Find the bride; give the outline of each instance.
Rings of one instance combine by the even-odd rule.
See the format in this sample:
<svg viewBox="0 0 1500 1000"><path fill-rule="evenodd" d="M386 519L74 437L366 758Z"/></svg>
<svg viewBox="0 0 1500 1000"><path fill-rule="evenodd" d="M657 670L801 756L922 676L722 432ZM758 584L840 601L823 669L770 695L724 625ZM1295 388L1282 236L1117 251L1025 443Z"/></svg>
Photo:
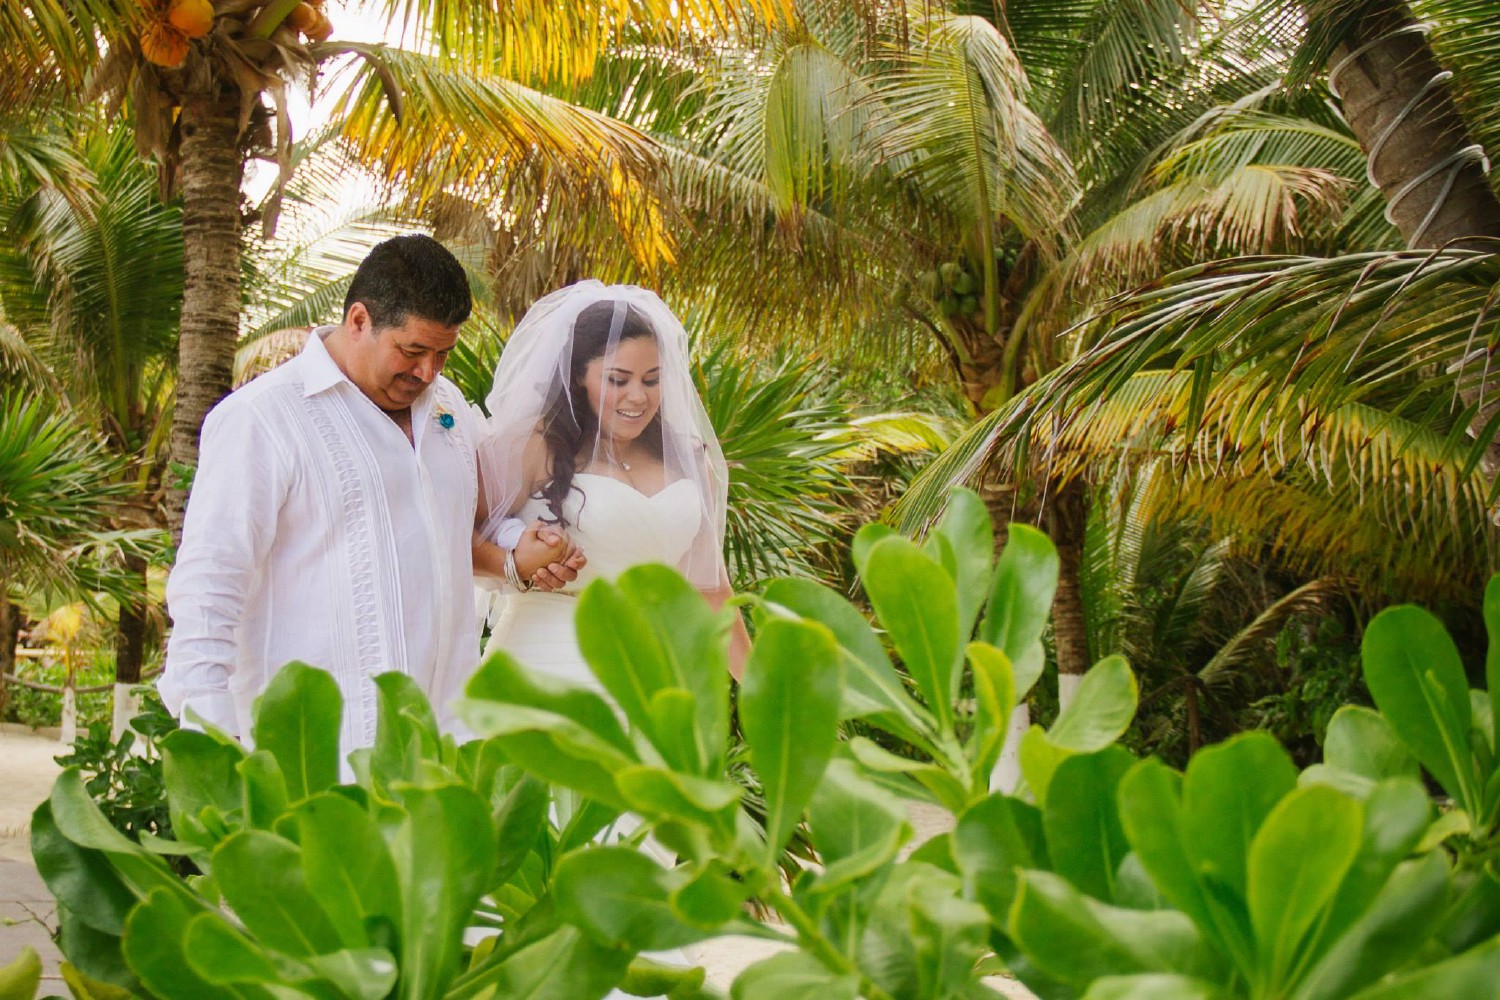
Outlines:
<svg viewBox="0 0 1500 1000"><path fill-rule="evenodd" d="M612 578L639 562L660 562L677 567L717 608L731 595L722 555L728 477L725 461L691 377L685 330L663 301L649 289L584 280L541 298L523 317L505 347L488 400L490 432L481 450L485 495L493 500L484 533L492 537L506 519L553 526L587 557L575 580L554 591L535 589L516 572L513 559L505 570L516 593L507 594L485 653L504 648L529 669L600 689L575 643L573 618L576 594L595 578ZM738 615L729 654L737 676L748 641Z"/></svg>
<svg viewBox="0 0 1500 1000"><path fill-rule="evenodd" d="M575 595L593 579L614 577L636 563L660 562L675 566L718 608L731 594L722 554L728 478L725 461L690 374L686 335L680 322L656 294L641 288L586 280L552 293L536 302L518 324L503 352L488 401L490 431L480 453L484 495L494 499L482 534L494 539L507 521L528 523L545 538L567 537L545 558L579 570L571 583L539 572L534 581L521 579L512 550L503 570L514 592L507 594L484 655L503 648L527 668L604 692L579 651L574 632ZM735 615L730 651L731 671L738 677L749 644L742 620ZM694 965L680 949L646 956L674 967ZM665 865L674 859L648 836L643 846ZM627 835L638 823L628 814L615 822L615 835ZM587 554L585 563L570 548ZM625 998L617 989L608 998Z"/></svg>

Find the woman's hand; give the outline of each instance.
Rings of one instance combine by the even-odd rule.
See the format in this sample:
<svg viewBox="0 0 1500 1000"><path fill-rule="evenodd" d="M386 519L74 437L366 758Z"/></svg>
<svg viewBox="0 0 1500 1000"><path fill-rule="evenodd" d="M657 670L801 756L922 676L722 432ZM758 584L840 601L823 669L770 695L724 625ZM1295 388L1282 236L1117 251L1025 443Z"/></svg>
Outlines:
<svg viewBox="0 0 1500 1000"><path fill-rule="evenodd" d="M522 579L531 581L535 587L544 591L558 591L577 578L578 571L586 564L586 558L580 549L573 545L563 529L537 520L523 533L514 550L516 569Z"/></svg>

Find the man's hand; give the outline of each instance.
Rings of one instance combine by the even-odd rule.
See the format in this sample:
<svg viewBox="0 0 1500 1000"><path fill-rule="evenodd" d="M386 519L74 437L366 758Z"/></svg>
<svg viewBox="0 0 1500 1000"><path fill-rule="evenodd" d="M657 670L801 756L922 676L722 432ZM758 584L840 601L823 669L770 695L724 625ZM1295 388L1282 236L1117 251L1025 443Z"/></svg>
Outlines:
<svg viewBox="0 0 1500 1000"><path fill-rule="evenodd" d="M524 532L515 549L515 560L518 573L524 579L530 580L535 588L548 592L560 590L575 579L587 560L581 549L571 544L565 531L558 527L538 520Z"/></svg>

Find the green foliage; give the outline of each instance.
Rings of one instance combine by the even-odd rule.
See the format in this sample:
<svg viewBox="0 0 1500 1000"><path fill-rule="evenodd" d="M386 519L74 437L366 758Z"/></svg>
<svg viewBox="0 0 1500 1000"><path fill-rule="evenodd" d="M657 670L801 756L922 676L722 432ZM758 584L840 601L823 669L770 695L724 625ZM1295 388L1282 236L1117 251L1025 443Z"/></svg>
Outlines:
<svg viewBox="0 0 1500 1000"><path fill-rule="evenodd" d="M132 840L139 842L143 836L171 837L171 826L160 747L161 741L178 728L176 720L166 711L154 694L148 694L142 707L144 711L133 718L117 740L111 740L109 724L105 721L91 722L86 732L76 739L70 753L55 758L64 768L76 768L87 791L111 825Z"/></svg>
<svg viewBox="0 0 1500 1000"><path fill-rule="evenodd" d="M1418 764L1449 795L1453 808L1443 816L1442 832L1457 849L1459 861L1466 867L1483 868L1500 846L1500 764L1497 760L1494 721L1500 658L1500 577L1492 577L1484 595L1484 621L1490 638L1486 669L1488 689L1471 689L1454 641L1435 616L1415 606L1392 607L1378 614L1366 628L1362 646L1363 675L1379 713L1346 706L1328 724L1326 764L1309 772L1361 796L1372 784L1393 776L1414 775Z"/></svg>
<svg viewBox="0 0 1500 1000"><path fill-rule="evenodd" d="M1371 625L1364 660L1376 702L1400 695L1390 720L1364 709L1336 716L1326 766L1302 776L1271 735L1252 732L1202 750L1182 773L1114 745L1136 709L1135 678L1119 656L1098 663L1050 728L1031 727L1019 748L1026 786L1016 795L988 791L1014 703L1035 680L1058 559L1044 536L1015 525L998 561L979 497L960 492L943 522L921 545L876 526L857 535L855 556L881 632L836 594L805 578L774 581L754 607L759 627L740 693L741 724L767 821L747 822L740 785L726 777L729 707L725 649L730 611L713 609L673 570L648 564L591 584L578 601L579 643L600 688L530 674L502 652L479 667L459 711L481 738L461 746L438 732L430 705L405 675L380 676L376 745L351 756L355 782L341 785L336 756L339 692L326 675L297 663L282 669L257 705L253 754L220 734L178 731L163 742L174 841L124 838L101 814L71 768L33 818L34 857L59 902L63 949L83 972L153 998L240 996L598 998L617 985L645 995L714 996L698 970L669 970L637 955L735 932L777 939L790 949L746 969L731 990L739 1000L824 996L893 1000L978 1000L995 995L981 980L991 952L1042 998L1178 997L1319 1000L1481 996L1500 973L1500 886L1476 849L1452 861L1442 842L1464 828L1438 813L1415 775L1416 760L1455 783L1458 796L1493 793L1489 698L1470 693L1441 654L1443 635L1412 609L1394 609ZM906 796L939 803L957 824L906 857ZM908 761L839 730L852 717L923 748L927 762ZM779 852L803 824L821 862L783 883ZM160 859L180 853L206 873L183 884ZM753 898L778 915L777 924L754 920L745 904ZM893 667L887 642L912 671L910 690ZM472 950L463 941L474 926L498 931ZM634 832L625 840L597 836L612 823ZM956 694L972 686L972 710Z"/></svg>

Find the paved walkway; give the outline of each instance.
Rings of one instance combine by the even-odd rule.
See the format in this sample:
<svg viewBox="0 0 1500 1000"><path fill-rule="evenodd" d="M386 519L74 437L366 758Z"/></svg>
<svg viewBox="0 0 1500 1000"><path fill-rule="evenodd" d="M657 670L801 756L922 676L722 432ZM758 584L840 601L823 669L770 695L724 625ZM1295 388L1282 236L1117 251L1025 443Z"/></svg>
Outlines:
<svg viewBox="0 0 1500 1000"><path fill-rule="evenodd" d="M39 995L69 995L57 969L61 957L52 942L50 932L55 923L53 899L30 861L29 823L32 810L47 797L59 768L52 758L68 749L54 736L8 725L0 726L0 965L7 964L19 955L23 947L29 945L42 954L45 975Z"/></svg>

